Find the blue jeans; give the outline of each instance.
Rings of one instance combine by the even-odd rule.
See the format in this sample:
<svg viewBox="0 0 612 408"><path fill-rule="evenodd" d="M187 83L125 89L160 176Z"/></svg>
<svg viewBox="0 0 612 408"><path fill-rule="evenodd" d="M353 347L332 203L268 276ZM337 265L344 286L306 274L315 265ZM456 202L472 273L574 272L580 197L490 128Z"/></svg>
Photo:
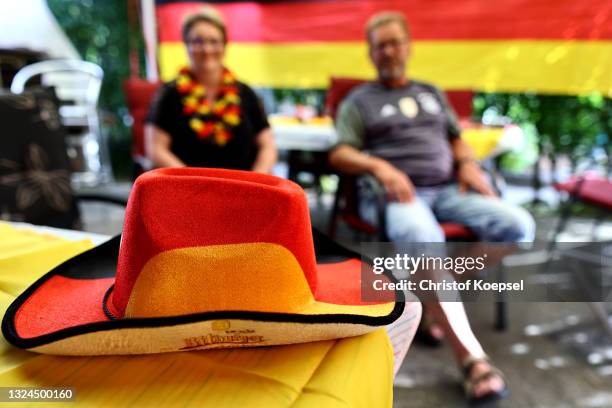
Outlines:
<svg viewBox="0 0 612 408"><path fill-rule="evenodd" d="M408 203L391 202L387 204L386 211L387 235L394 244L413 242L445 242L445 236L438 223L443 222L459 223L466 226L483 242L533 242L535 235L535 221L525 209L505 202L499 199L492 199L473 192L461 194L456 183L444 186L417 188L415 201ZM360 212L362 217L376 226L376 211L375 198L372 193L362 192L360 200Z"/></svg>

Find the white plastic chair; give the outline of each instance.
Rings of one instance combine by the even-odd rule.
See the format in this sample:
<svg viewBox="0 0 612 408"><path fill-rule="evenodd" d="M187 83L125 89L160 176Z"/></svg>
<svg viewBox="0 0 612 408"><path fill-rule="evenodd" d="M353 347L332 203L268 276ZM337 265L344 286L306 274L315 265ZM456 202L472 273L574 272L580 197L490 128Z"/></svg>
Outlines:
<svg viewBox="0 0 612 408"><path fill-rule="evenodd" d="M107 145L100 130L97 106L104 73L98 65L88 62L77 60L49 60L28 65L19 70L13 79L10 90L14 93L22 93L26 88L27 83L34 78L39 77L43 86L52 86L61 102L59 113L63 124L67 127L69 135L67 140L69 156L73 163L74 172L72 180L77 187L81 185L92 186L112 181L112 172Z"/></svg>

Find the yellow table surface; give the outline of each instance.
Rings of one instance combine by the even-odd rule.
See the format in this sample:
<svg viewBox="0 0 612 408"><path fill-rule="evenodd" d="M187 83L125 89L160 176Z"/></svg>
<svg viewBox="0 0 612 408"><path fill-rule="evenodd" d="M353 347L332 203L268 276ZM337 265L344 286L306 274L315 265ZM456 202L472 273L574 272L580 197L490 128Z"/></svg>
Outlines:
<svg viewBox="0 0 612 408"><path fill-rule="evenodd" d="M463 130L460 137L471 147L477 160L483 160L489 157L497 147L504 134L504 128L496 128L479 127L475 128L468 128Z"/></svg>
<svg viewBox="0 0 612 408"><path fill-rule="evenodd" d="M312 126L333 126L333 121L331 117L327 116L320 116L308 119L309 120L301 120L296 117L285 116L275 115L270 115L268 118L269 123L274 126L275 125L292 125L301 126L305 125Z"/></svg>
<svg viewBox="0 0 612 408"><path fill-rule="evenodd" d="M382 329L367 335L353 338L296 345L263 348L184 352L141 356L83 357L45 356L18 349L0 339L0 387L73 387L75 394L75 402L53 403L53 407L78 405L91 406L182 406L217 407L388 407L392 405L392 380L393 360L392 351L386 331ZM9 224L0 223L0 307L3 313L11 302L36 279L61 262L93 246L90 241L71 241L51 235L15 228ZM41 403L29 403L39 407Z"/></svg>

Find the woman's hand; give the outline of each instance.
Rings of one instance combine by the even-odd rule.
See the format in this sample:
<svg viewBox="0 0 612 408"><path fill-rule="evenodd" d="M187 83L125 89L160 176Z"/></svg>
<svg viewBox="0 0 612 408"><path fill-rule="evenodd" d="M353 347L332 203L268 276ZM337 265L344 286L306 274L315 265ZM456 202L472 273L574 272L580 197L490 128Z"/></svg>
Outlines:
<svg viewBox="0 0 612 408"><path fill-rule="evenodd" d="M169 134L156 126L148 124L149 125L145 125L145 153L148 159L153 163L154 167L184 167L187 165L181 160L170 150L171 144L171 138Z"/></svg>

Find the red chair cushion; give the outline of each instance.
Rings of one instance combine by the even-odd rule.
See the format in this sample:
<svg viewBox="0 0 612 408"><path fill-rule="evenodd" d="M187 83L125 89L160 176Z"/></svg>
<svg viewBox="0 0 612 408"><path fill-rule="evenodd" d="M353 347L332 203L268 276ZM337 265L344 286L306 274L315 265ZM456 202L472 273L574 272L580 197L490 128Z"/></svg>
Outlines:
<svg viewBox="0 0 612 408"><path fill-rule="evenodd" d="M332 77L330 80L330 85L327 92L325 104L326 113L333 118L335 118L338 107L340 103L348 94L353 88L366 82L368 80L354 78L342 77ZM470 118L473 110L473 98L474 92L470 90L451 90L446 92L447 97L450 104L460 118Z"/></svg>
<svg viewBox="0 0 612 408"><path fill-rule="evenodd" d="M476 239L476 237L472 231L464 225L456 223L440 223L440 227L441 227L447 240L461 240L472 241Z"/></svg>
<svg viewBox="0 0 612 408"><path fill-rule="evenodd" d="M450 104L453 108L459 118L468 118L468 119L472 116L473 108L473 100L474 92L470 90L455 90L451 91L446 91L446 95Z"/></svg>
<svg viewBox="0 0 612 408"><path fill-rule="evenodd" d="M132 157L144 156L144 122L148 113L151 102L157 90L161 86L161 82L150 82L146 80L138 78L131 78L123 82L124 90L129 111L133 119L132 132Z"/></svg>
<svg viewBox="0 0 612 408"><path fill-rule="evenodd" d="M333 118L335 118L337 110L341 102L353 88L366 82L366 80L353 78L333 77L330 80L330 85L327 92L325 103L325 109L327 114Z"/></svg>
<svg viewBox="0 0 612 408"><path fill-rule="evenodd" d="M608 210L612 210L612 182L609 180L600 176L589 176L585 177L573 177L565 182L555 184L555 188L560 191L564 191L586 203L598 206ZM577 183L582 179L582 183L577 192Z"/></svg>
<svg viewBox="0 0 612 408"><path fill-rule="evenodd" d="M478 239L469 228L464 225L456 223L440 223L440 227L442 228L446 240L474 241ZM372 235L377 233L378 228L351 214L346 214L341 217L348 224L350 228Z"/></svg>

